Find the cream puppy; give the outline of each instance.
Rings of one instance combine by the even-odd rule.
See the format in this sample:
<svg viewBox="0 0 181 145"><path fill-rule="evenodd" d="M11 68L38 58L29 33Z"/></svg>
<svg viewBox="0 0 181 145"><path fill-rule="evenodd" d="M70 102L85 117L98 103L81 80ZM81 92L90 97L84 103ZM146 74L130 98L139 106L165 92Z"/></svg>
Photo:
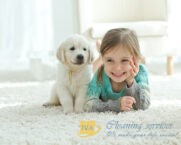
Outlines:
<svg viewBox="0 0 181 145"><path fill-rule="evenodd" d="M92 70L93 54L89 46L89 43L83 36L76 34L70 37L63 42L60 46L57 51L57 57L59 61L58 68L57 79L52 89L51 93L51 97L49 101L42 105L47 106L58 105L62 105L64 112L64 113L79 112L83 112L83 108L86 100L86 92L88 85L89 82L91 78Z"/></svg>

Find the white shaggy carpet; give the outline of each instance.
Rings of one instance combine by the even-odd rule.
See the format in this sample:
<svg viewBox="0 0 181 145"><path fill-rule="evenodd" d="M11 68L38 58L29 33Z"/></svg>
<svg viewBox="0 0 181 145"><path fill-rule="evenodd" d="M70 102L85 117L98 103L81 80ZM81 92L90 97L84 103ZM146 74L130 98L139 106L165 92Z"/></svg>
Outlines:
<svg viewBox="0 0 181 145"><path fill-rule="evenodd" d="M61 107L45 108L41 106L49 97L49 92L53 81L37 82L14 82L0 83L0 145L74 145L80 145L82 144L91 145L95 144L100 145L119 145L117 144L126 145L139 145L144 144L153 145L177 145L181 144L181 90L181 77L175 76L170 77L154 76L150 76L150 82L152 94L152 105L147 111L138 111L116 114L111 112L101 113L87 113L63 115ZM101 130L96 135L86 138L82 138L77 135L80 129L79 123L84 120L85 121L91 120L95 121L97 125L101 126ZM124 128L124 123L129 125L134 124L140 125L140 128ZM109 131L113 132L112 136L108 136ZM115 126L112 123L116 122L120 125ZM157 127L153 125L157 123ZM159 126L163 125L163 129Z"/></svg>

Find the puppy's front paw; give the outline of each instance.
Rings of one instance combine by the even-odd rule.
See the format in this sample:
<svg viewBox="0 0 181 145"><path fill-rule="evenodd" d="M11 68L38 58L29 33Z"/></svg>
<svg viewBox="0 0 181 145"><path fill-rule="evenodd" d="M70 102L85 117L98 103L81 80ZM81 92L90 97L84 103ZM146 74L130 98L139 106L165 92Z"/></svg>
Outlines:
<svg viewBox="0 0 181 145"><path fill-rule="evenodd" d="M43 106L46 107L52 106L52 104L48 102L46 103L44 103Z"/></svg>
<svg viewBox="0 0 181 145"><path fill-rule="evenodd" d="M75 113L80 113L84 112L84 111L83 107L76 107L75 109Z"/></svg>
<svg viewBox="0 0 181 145"><path fill-rule="evenodd" d="M73 108L64 108L64 114L68 114L73 112Z"/></svg>
<svg viewBox="0 0 181 145"><path fill-rule="evenodd" d="M44 103L43 106L45 107L58 106L60 104L56 103L48 102L46 103Z"/></svg>

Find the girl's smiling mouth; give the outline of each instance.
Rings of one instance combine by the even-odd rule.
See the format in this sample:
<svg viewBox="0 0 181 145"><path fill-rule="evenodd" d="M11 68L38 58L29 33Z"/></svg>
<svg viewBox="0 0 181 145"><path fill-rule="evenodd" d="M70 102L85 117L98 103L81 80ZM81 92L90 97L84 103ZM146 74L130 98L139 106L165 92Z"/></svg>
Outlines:
<svg viewBox="0 0 181 145"><path fill-rule="evenodd" d="M120 73L119 74L111 72L111 74L115 77L121 77L126 74L126 72Z"/></svg>

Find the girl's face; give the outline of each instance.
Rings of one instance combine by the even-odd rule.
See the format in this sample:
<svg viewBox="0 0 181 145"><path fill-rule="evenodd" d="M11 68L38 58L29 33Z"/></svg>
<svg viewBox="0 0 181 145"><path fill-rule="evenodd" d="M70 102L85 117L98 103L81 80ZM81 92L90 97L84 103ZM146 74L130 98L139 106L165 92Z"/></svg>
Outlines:
<svg viewBox="0 0 181 145"><path fill-rule="evenodd" d="M102 56L104 67L105 72L113 82L119 83L125 81L125 79L129 77L130 73L129 74L131 67L130 63L133 59L133 57L127 48L126 48L121 45L117 45L109 50Z"/></svg>

